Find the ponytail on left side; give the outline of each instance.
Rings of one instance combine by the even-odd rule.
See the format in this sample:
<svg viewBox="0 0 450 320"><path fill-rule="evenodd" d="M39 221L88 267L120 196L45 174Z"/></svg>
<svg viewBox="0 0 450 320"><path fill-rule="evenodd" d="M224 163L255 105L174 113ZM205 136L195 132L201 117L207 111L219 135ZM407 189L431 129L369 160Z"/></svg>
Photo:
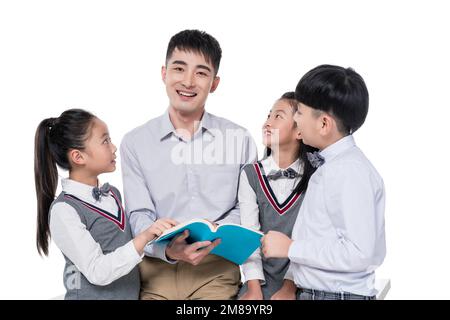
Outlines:
<svg viewBox="0 0 450 320"><path fill-rule="evenodd" d="M37 199L37 209L38 213L37 218L37 247L40 254L48 255L48 250L50 234L49 227L49 210L55 196L58 180L58 173L56 163L53 157L50 149L49 136L50 131L54 125L56 118L49 118L42 121L38 126L35 137L35 153L34 166L35 184Z"/></svg>
<svg viewBox="0 0 450 320"><path fill-rule="evenodd" d="M49 216L49 212L51 205L54 200L58 182L58 171L57 166L70 171L71 167L68 157L69 150L74 149L83 150L85 142L89 134L89 129L95 117L93 114L81 109L71 109L62 113L60 117L56 118L48 118L41 121L37 128L35 136L34 167L35 186L37 199L37 226L36 243L39 254L48 255L49 241L50 237Z"/></svg>

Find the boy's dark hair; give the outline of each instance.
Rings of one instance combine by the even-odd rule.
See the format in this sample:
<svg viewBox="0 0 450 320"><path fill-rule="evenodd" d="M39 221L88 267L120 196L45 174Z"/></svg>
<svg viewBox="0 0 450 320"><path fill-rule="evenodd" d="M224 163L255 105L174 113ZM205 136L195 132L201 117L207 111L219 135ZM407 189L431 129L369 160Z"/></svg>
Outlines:
<svg viewBox="0 0 450 320"><path fill-rule="evenodd" d="M214 68L214 74L217 75L219 69L222 52L219 42L213 37L207 33L203 31L195 30L185 30L176 34L170 39L167 50L166 57L166 65L171 57L173 52L176 48L182 51L192 51L196 53L202 54L208 62L212 64Z"/></svg>
<svg viewBox="0 0 450 320"><path fill-rule="evenodd" d="M70 170L71 166L68 157L69 150L73 149L84 150L85 146L85 142L88 138L95 115L80 109L71 109L63 112L58 118L49 118L42 120L36 131L35 140L34 168L35 184L37 199L37 248L39 253L47 255L48 251L50 233L49 226L49 212L51 205L54 200L58 182L58 176L57 165L63 169Z"/></svg>
<svg viewBox="0 0 450 320"><path fill-rule="evenodd" d="M306 73L301 79L298 84L295 91L295 96L298 101L314 109L326 112L334 116L337 121L339 131L344 134L350 134L356 131L364 122L368 112L369 98L368 90L362 77L351 68L346 69L340 66L328 65L321 65Z"/></svg>
<svg viewBox="0 0 450 320"><path fill-rule="evenodd" d="M307 157L307 152L314 152L319 150L303 143L303 139L299 141L300 147L300 151L298 156L301 162L303 162L303 167L304 169L302 177L300 181L295 188L295 193L299 194L305 191L307 188L310 178L316 169L312 166ZM294 114L297 110L298 106L298 102L295 98L295 92L286 92L277 100L285 100L289 103L292 108ZM272 150L269 148L265 148L265 158L271 155Z"/></svg>

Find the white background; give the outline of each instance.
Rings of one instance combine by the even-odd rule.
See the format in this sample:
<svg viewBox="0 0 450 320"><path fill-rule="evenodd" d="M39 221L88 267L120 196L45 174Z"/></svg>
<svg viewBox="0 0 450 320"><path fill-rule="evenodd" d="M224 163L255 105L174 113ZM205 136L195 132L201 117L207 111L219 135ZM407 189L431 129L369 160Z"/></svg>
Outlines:
<svg viewBox="0 0 450 320"><path fill-rule="evenodd" d="M33 142L36 125L44 118L57 116L66 108L79 107L92 111L108 124L114 141L118 144L127 131L164 112L168 102L160 75L168 41L173 34L189 27L207 31L218 39L223 49L223 57L219 74L222 80L218 89L207 101L207 110L249 128L262 152L260 128L273 101L285 91L293 90L302 75L316 65L326 63L353 67L365 78L370 94L370 107L367 121L355 135L356 141L384 177L387 192L386 225L388 254L378 273L378 277L391 279L393 286L387 298L398 299L450 298L449 169L450 157L448 152L450 51L448 47L450 24L446 1L221 1L16 1L0 1L0 193L2 206L0 240L0 298L46 299L63 293L63 257L53 244L48 258L41 258L35 248L35 196L33 176ZM100 178L121 187L120 169Z"/></svg>

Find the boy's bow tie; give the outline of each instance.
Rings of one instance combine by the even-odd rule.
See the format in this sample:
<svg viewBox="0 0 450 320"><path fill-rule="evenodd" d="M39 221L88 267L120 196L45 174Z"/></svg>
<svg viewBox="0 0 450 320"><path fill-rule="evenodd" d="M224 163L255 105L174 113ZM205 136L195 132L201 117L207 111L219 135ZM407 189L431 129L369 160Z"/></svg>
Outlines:
<svg viewBox="0 0 450 320"><path fill-rule="evenodd" d="M317 151L313 152L314 153L307 152L307 157L309 161L314 168L317 168L321 166L325 161L324 157Z"/></svg>
<svg viewBox="0 0 450 320"><path fill-rule="evenodd" d="M95 200L99 201L102 195L103 196L107 196L111 188L109 184L110 183L104 183L100 188L98 187L94 187L92 191L92 195Z"/></svg>

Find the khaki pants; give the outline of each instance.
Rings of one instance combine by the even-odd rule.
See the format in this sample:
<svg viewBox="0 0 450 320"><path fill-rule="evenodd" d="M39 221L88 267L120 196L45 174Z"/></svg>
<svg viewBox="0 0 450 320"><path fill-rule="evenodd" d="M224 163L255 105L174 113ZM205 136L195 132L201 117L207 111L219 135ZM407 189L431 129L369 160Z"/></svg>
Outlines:
<svg viewBox="0 0 450 320"><path fill-rule="evenodd" d="M139 265L141 276L141 284L140 299L147 300L191 300L202 299L215 300L234 299L238 293L240 282L240 271L239 266L227 260L215 255L209 254L196 266L190 264L185 262L179 262L175 264L171 264L156 258L144 257L144 259Z"/></svg>

